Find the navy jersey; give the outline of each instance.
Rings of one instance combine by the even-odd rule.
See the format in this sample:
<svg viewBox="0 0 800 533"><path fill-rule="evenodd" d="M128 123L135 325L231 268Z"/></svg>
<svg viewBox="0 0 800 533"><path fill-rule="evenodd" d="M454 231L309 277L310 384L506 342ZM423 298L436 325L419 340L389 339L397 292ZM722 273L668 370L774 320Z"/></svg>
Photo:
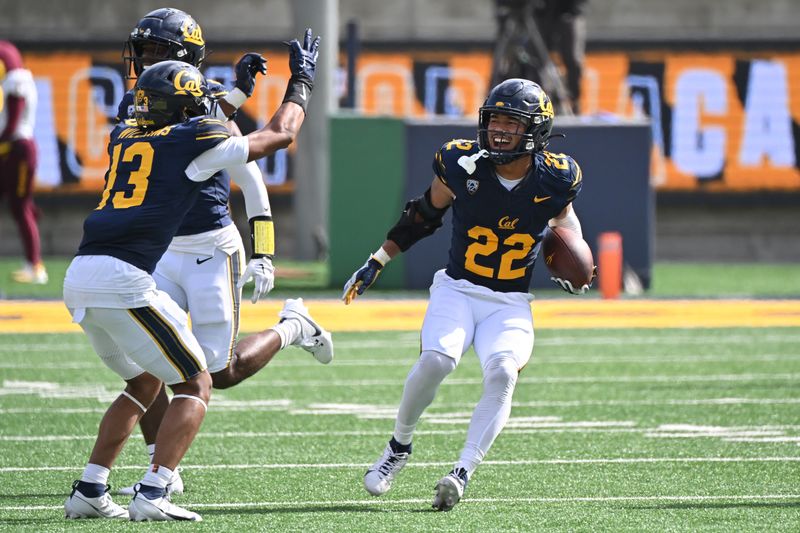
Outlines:
<svg viewBox="0 0 800 533"><path fill-rule="evenodd" d="M549 220L559 214L580 192L582 181L581 169L570 156L545 152L534 154L532 165L525 177L510 192L497 178L494 166L487 157L482 157L476 141L455 140L444 145L436 154L433 165L435 175L454 193L451 244L447 269L448 275L456 279L463 279L499 292L527 292L540 242Z"/></svg>
<svg viewBox="0 0 800 533"><path fill-rule="evenodd" d="M195 204L199 193L206 183L191 181L185 174L185 168L198 156L231 136L223 123L210 117L196 117L179 124L170 125L155 131L140 130L131 119L120 123L112 131L108 148L110 165L105 177L106 183L100 203L84 222L84 234L77 255L106 255L116 257L151 274L188 212Z"/></svg>
<svg viewBox="0 0 800 533"><path fill-rule="evenodd" d="M228 202L230 194L230 178L224 171L220 171L211 178L207 180L199 193L196 203L188 213L175 235L193 235L227 226L232 223L228 206ZM119 106L117 118L120 122L133 117L133 99L134 91L130 90L124 96ZM208 84L212 97L217 98L224 96L227 92L223 85L213 80L208 80Z"/></svg>

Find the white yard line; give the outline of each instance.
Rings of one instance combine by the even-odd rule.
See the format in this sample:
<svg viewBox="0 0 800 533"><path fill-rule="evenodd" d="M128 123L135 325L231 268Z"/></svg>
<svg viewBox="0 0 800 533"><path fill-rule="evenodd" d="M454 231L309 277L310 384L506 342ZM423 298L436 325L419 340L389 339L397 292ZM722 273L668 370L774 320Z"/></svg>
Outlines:
<svg viewBox="0 0 800 533"><path fill-rule="evenodd" d="M390 430L373 430L371 431L327 431L310 432L306 431L292 432L287 431L267 432L217 432L199 433L196 438L203 439L226 438L305 438L309 437L386 436L390 434ZM562 427L552 428L548 427L538 428L524 427L520 428L508 427L503 430L507 434L564 433L643 433L647 431L652 431L652 428L646 429L622 427ZM0 435L0 442L51 442L92 440L96 439L96 435L43 435L39 436L13 435ZM418 436L433 435L465 435L465 428L450 430L419 430L414 433Z"/></svg>
<svg viewBox="0 0 800 533"><path fill-rule="evenodd" d="M640 376L568 376L546 377L531 376L519 378L518 383L540 385L601 384L696 383L735 382L747 382L758 381L771 382L800 381L800 373L744 373L740 374L644 375ZM96 398L105 393L112 399L118 395L119 385L99 383L75 383L33 382L21 380L4 380L0 392L0 396L27 394L40 394L51 397L66 398L75 397L80 393L85 398L87 389L93 391L92 396ZM393 387L402 388L406 379L360 379L294 380L279 380L256 376L239 384L238 388L265 387L271 388L336 387ZM482 384L482 378L451 378L443 381L442 386L474 386Z"/></svg>
<svg viewBox="0 0 800 533"><path fill-rule="evenodd" d="M685 426L675 427L666 424L655 428L649 427L633 427L637 424L632 421L560 421L559 417L511 417L503 432L515 434L549 433L641 433L647 436L720 436L728 437L782 436L784 432L800 431L800 425L729 426L705 428L701 426ZM198 438L206 439L225 438L264 438L361 437L387 434L386 430L375 430L325 431L282 431L264 432L242 431L214 432L199 432ZM83 435L0 435L0 441L11 442L47 442L93 440L97 437L93 433ZM464 429L437 430L419 430L415 433L420 436L464 434ZM437 423L437 415L426 415L423 420L427 423ZM469 419L459 420L463 425L469 424ZM787 437L792 440L797 437Z"/></svg>
<svg viewBox="0 0 800 533"><path fill-rule="evenodd" d="M703 399L664 399L642 400L582 400L514 402L513 407L517 409L526 408L606 406L725 406L746 405L793 405L800 404L800 398L707 398ZM46 407L31 408L30 407L0 409L0 414L11 415L51 414L97 414L106 412L107 407L62 408ZM212 397L211 412L243 411L247 410L258 411L273 411L284 408L261 400L232 402L228 404L215 403ZM475 403L464 402L460 403L437 404L430 406L428 414L437 414L448 409L473 408ZM382 408L396 412L397 405L376 406ZM294 410L293 414L304 414L299 410Z"/></svg>
<svg viewBox="0 0 800 533"><path fill-rule="evenodd" d="M785 362L800 361L800 352L790 354L731 354L711 355L705 354L663 355L655 354L651 355L625 356L604 355L580 357L569 357L549 356L541 358L533 357L529 363L534 366L571 365L585 364L591 365L638 364L659 365L681 363ZM337 358L334 364L338 367L411 367L416 361L416 356L407 358L377 359ZM97 361L74 361L48 362L46 370L72 370L77 371L106 369L98 359ZM287 358L277 359L270 368L315 368L319 366L318 362L311 360L300 360ZM0 369L42 371L41 363L15 362L0 362Z"/></svg>
<svg viewBox="0 0 800 533"><path fill-rule="evenodd" d="M689 334L678 334L670 332L662 334L655 333L645 336L628 336L587 334L585 338L573 335L548 338L537 338L535 342L537 346L574 346L597 345L617 345L621 343L629 345L713 344L711 345L752 343L756 338L761 343L767 342L784 343L800 343L800 335L779 333L756 335L705 335L699 329L697 333ZM419 334L414 332L395 336L385 340L369 338L357 340L336 340L336 348L341 349L368 349L394 347L419 347ZM20 344L0 344L0 353L29 352L47 352L62 353L66 350L85 350L91 353L91 348L88 344L76 343L55 344L47 343Z"/></svg>
<svg viewBox="0 0 800 533"><path fill-rule="evenodd" d="M650 457L626 458L568 459L516 460L505 461L501 460L485 460L481 465L508 466L545 465L621 464L708 463L763 463L770 462L787 463L800 462L800 456L790 457L665 457L660 458ZM228 464L208 465L182 464L185 469L198 470L268 470L301 469L344 469L369 467L371 463L303 463L285 464L276 463L272 464ZM13 472L79 471L81 465L65 466L15 467L0 467L0 473ZM439 462L411 462L406 466L419 468L452 466L452 461L443 461ZM114 470L141 470L143 465L128 465L126 466L116 466Z"/></svg>
<svg viewBox="0 0 800 533"><path fill-rule="evenodd" d="M596 406L626 406L643 405L650 406L671 405L675 406L736 405L743 405L762 404L766 405L779 404L800 404L800 398L707 398L705 399L664 399L642 400L581 400L559 401L539 401L514 403L512 407L573 407ZM448 404L436 406L440 408L460 407L468 404Z"/></svg>
<svg viewBox="0 0 800 533"><path fill-rule="evenodd" d="M800 494L757 494L753 495L679 495L633 496L606 496L596 497L592 496L564 497L521 497L479 498L465 497L460 504L507 504L534 503L547 504L638 502L710 502L741 501L780 501L800 499ZM301 506L316 507L323 506L362 505L369 507L401 505L430 504L431 498L397 499L379 499L372 498L353 500L329 500L278 501L215 503L180 503L185 507L191 509L245 509L267 507L296 507ZM22 511L26 512L63 510L63 505L27 505L25 506L0 506L0 511Z"/></svg>
<svg viewBox="0 0 800 533"><path fill-rule="evenodd" d="M800 381L800 373L753 373L747 374L674 375L622 376L575 376L553 377L523 377L518 380L518 384L591 384L624 383L692 383L769 381ZM330 380L250 380L240 383L237 387L272 387L277 388L296 387L402 387L405 379L343 380L328 379ZM482 378L455 378L445 380L441 386L473 386L482 384Z"/></svg>

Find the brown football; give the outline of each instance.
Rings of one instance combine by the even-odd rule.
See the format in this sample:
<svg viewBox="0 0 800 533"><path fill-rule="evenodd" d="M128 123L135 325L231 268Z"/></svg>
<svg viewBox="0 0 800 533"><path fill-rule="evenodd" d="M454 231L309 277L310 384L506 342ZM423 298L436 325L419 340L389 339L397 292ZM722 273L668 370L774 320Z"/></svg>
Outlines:
<svg viewBox="0 0 800 533"><path fill-rule="evenodd" d="M591 282L593 274L594 264L592 252L588 244L574 232L566 228L558 227L551 227L546 230L543 240L542 249L543 260L552 276L570 281L574 287L578 288Z"/></svg>

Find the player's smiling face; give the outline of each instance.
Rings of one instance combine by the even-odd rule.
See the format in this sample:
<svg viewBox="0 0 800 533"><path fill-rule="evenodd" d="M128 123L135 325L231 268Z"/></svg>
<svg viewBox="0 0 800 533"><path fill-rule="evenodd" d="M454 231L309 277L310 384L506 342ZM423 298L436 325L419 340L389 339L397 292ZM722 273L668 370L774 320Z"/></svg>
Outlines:
<svg viewBox="0 0 800 533"><path fill-rule="evenodd" d="M489 143L492 150L496 150L509 151L514 149L520 144L521 136L525 131L527 126L521 119L502 113L493 113L490 117L487 129L489 130L488 135Z"/></svg>

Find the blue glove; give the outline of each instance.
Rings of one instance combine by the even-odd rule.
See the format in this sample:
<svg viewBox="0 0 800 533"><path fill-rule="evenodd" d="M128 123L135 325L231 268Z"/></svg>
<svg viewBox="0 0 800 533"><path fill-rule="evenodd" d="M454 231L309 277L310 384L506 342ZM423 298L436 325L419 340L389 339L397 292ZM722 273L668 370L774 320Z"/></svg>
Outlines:
<svg viewBox="0 0 800 533"><path fill-rule="evenodd" d="M305 33L303 45L296 39L283 43L290 47L289 53L290 53L289 63L292 79L305 83L309 89L313 89L313 84L320 40L319 35L312 40L312 29L308 28Z"/></svg>
<svg viewBox="0 0 800 533"><path fill-rule="evenodd" d="M255 78L258 73L266 75L267 71L267 60L259 54L250 52L240 58L234 68L236 76L235 87L239 88L247 97L251 97L255 87Z"/></svg>
<svg viewBox="0 0 800 533"><path fill-rule="evenodd" d="M365 264L351 276L344 287L342 298L346 305L350 303L359 295L360 295L375 282L381 271L384 265L379 262L374 256L371 256Z"/></svg>

